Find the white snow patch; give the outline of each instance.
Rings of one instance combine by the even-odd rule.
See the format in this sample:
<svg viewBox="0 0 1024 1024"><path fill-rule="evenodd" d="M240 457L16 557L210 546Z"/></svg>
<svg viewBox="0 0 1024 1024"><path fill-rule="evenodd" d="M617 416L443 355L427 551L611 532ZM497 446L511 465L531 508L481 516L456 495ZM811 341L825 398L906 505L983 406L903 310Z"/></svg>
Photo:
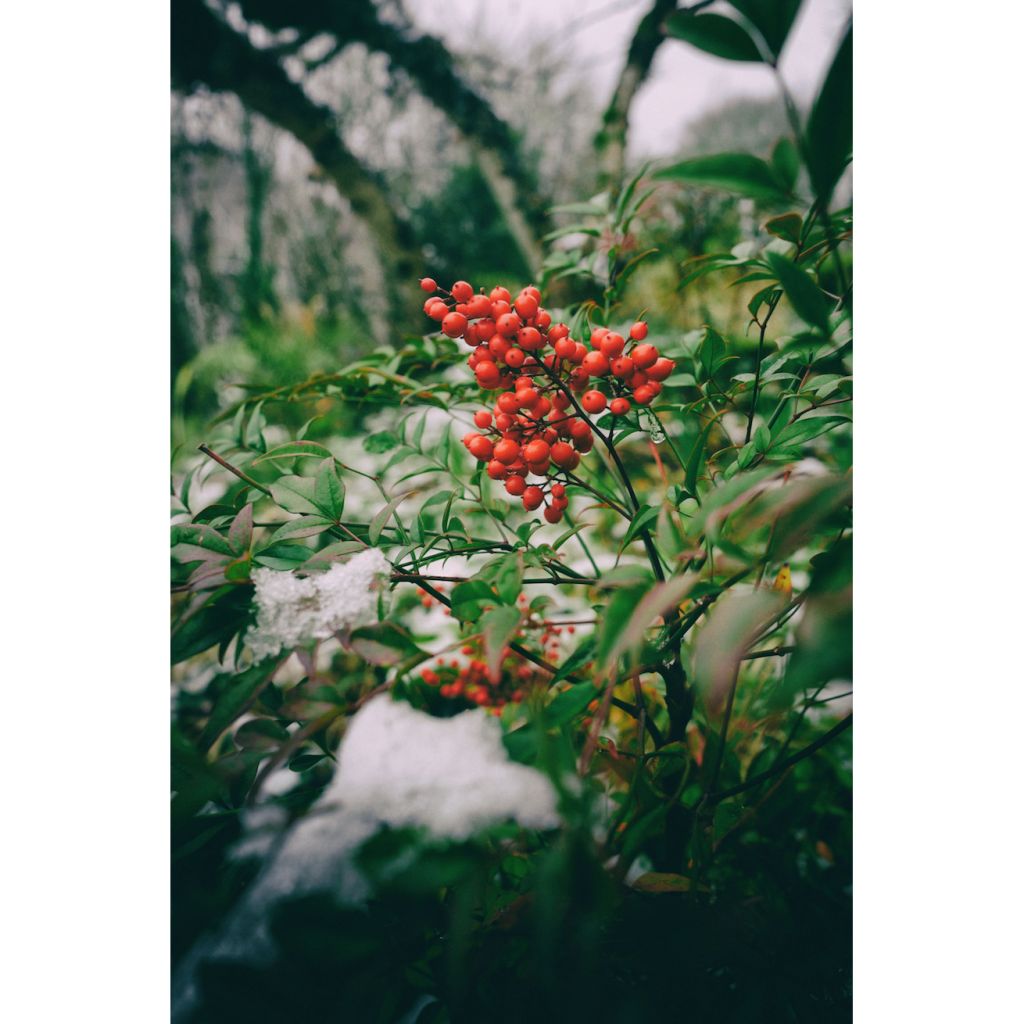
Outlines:
<svg viewBox="0 0 1024 1024"><path fill-rule="evenodd" d="M247 634L246 643L257 660L276 655L283 649L289 649L314 640L323 640L339 632L377 622L377 582L390 568L381 550L371 548L319 575L301 578L291 573L262 568L253 571L257 609L257 623Z"/></svg>

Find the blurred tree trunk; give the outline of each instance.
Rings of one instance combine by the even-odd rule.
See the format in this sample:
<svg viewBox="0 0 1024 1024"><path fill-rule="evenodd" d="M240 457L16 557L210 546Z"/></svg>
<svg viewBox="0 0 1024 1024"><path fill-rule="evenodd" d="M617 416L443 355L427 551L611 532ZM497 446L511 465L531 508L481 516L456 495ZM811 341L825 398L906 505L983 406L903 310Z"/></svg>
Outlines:
<svg viewBox="0 0 1024 1024"><path fill-rule="evenodd" d="M271 181L273 176L272 165L257 151L253 138L251 116L246 112L243 123L244 148L243 152L248 204L248 218L247 231L249 252L241 283L242 313L245 320L251 323L263 321L266 308L276 312L278 306L273 283L273 271L264 258L263 223Z"/></svg>
<svg viewBox="0 0 1024 1024"><path fill-rule="evenodd" d="M639 23L629 48L624 66L608 106L603 114L602 125L594 140L598 161L600 187L616 190L621 186L625 171L629 115L633 100L648 75L657 50L663 39L662 25L667 16L676 9L676 0L654 0L652 7Z"/></svg>
<svg viewBox="0 0 1024 1024"><path fill-rule="evenodd" d="M308 39L321 31L333 35L340 47L356 41L384 54L413 80L419 92L445 113L470 144L483 177L527 266L537 274L543 260L542 237L549 227L545 205L537 194L536 186L519 158L519 145L509 125L495 113L490 104L460 75L450 52L438 38L427 34L412 35L408 29L381 20L373 0L294 0L284 5L277 0L243 0L244 15L273 29L296 28Z"/></svg>
<svg viewBox="0 0 1024 1024"><path fill-rule="evenodd" d="M171 53L173 83L185 91L201 83L216 91L233 91L248 109L257 112L304 144L325 174L375 236L385 273L385 283L398 337L401 319L419 313L419 303L412 279L420 263L408 224L397 215L381 179L362 165L340 139L332 110L313 102L299 85L291 80L271 52L256 49L199 0L174 0L172 7Z"/></svg>

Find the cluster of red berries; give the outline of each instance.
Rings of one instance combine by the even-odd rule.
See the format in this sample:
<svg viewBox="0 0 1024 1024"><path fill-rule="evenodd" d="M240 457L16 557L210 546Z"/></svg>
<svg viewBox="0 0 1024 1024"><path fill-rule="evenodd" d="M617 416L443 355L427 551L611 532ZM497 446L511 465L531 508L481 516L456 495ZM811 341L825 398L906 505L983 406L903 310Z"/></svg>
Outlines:
<svg viewBox="0 0 1024 1024"><path fill-rule="evenodd" d="M501 708L510 703L520 703L534 687L547 688L550 676L510 648L505 648L499 673L495 678L490 677L480 639L472 639L461 648L461 653L468 661L459 658L439 659L433 667L422 670L421 678L429 686L436 689L441 698L465 702L490 709L493 714L500 714ZM574 632L574 625L559 626L528 615L516 635L520 642L528 642L529 634L537 634L532 641L539 644L543 655L553 663L559 656L559 638L564 631ZM519 597L520 610L527 612L525 594Z"/></svg>
<svg viewBox="0 0 1024 1024"><path fill-rule="evenodd" d="M470 283L457 280L447 292L425 277L419 285L432 295L423 306L427 316L439 322L444 335L462 339L473 349L467 360L482 390L501 391L493 408L478 410L473 419L480 432L470 432L462 440L472 455L486 465L486 472L531 512L544 505L545 520L558 523L568 505L564 482L594 444L590 418L607 410L614 416L625 416L633 405L650 405L676 367L673 361L661 356L656 346L646 343L647 323L634 322L627 338L602 326L591 330L587 343L574 340L566 323L552 323L551 314L540 306L541 292L529 285L513 300L509 290L497 286L488 294L474 292ZM531 475L540 479L536 484L526 482Z"/></svg>

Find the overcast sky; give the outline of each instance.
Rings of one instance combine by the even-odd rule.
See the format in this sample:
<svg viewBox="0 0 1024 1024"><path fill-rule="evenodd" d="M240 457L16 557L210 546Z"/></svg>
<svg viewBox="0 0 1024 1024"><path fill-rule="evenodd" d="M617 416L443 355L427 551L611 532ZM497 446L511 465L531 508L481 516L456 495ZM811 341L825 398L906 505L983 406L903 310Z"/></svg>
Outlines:
<svg viewBox="0 0 1024 1024"><path fill-rule="evenodd" d="M591 77L601 107L606 103L622 67L629 42L639 20L652 4L647 0L407 0L407 7L421 29L440 36L456 50L467 50L478 44L483 34L490 40L498 33L513 47L542 36L566 40L566 57ZM651 73L633 108L630 148L632 157L662 156L675 151L688 125L700 115L730 99L742 96L768 96L777 92L771 72L763 66L724 60L706 55L681 42L670 39L659 48ZM798 100L810 97L822 79L849 14L850 0L805 0L783 55L781 69Z"/></svg>

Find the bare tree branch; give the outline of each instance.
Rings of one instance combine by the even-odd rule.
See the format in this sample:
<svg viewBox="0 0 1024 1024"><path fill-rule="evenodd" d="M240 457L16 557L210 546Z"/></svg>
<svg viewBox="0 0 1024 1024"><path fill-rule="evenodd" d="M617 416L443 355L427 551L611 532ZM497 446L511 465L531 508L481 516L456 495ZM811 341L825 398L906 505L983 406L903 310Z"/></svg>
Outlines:
<svg viewBox="0 0 1024 1024"><path fill-rule="evenodd" d="M331 33L341 45L357 41L382 53L413 80L419 92L445 113L471 145L480 170L516 244L525 265L537 273L544 257L540 238L548 227L544 205L538 198L533 181L519 158L519 145L509 125L496 114L490 104L460 75L450 52L439 38L428 34L412 35L401 26L381 20L373 0L296 0L284 5L275 0L242 0L245 16L274 29L289 27L308 33L319 31Z"/></svg>
<svg viewBox="0 0 1024 1024"><path fill-rule="evenodd" d="M630 108L637 93L648 75L656 52L663 39L662 25L666 17L676 9L676 0L654 0L653 5L640 21L630 45L624 66L608 106L603 115L601 128L595 137L594 143L598 158L600 184L616 188L621 184L624 174Z"/></svg>
<svg viewBox="0 0 1024 1024"><path fill-rule="evenodd" d="M407 286L418 266L410 227L396 213L381 179L365 167L347 148L338 134L334 112L312 101L298 84L290 79L271 52L254 48L200 0L175 0L172 6L172 78L175 86L186 91L201 83L214 90L234 92L245 105L300 141L376 238L390 291L389 299L396 311L411 309L411 293Z"/></svg>

